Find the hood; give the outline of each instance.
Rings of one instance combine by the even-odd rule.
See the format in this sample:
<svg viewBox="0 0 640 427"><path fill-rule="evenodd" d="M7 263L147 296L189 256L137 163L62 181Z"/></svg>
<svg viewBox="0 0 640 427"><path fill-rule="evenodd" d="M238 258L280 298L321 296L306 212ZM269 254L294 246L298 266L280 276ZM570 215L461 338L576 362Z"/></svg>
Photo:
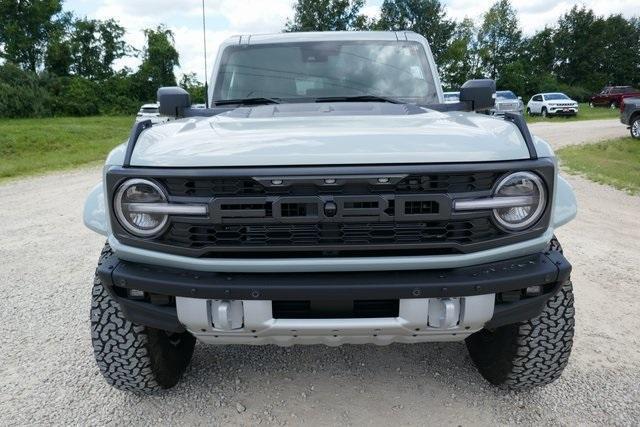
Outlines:
<svg viewBox="0 0 640 427"><path fill-rule="evenodd" d="M421 163L445 163L516 160L530 158L525 142L515 125L503 120L479 114L458 112L442 113L420 108L407 109L404 105L369 103L337 103L333 104L288 104L241 108L213 117L201 117L178 120L152 127L141 134L132 154L131 165L149 167L199 167L376 164Z"/></svg>

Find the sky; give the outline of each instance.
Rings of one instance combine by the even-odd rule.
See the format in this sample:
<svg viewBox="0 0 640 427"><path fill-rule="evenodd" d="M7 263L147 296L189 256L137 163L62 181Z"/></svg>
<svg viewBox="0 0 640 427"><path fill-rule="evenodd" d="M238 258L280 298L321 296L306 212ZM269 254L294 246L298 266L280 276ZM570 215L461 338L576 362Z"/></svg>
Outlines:
<svg viewBox="0 0 640 427"><path fill-rule="evenodd" d="M163 23L174 32L176 48L180 55L180 68L175 70L178 76L194 71L200 80L204 81L204 66L202 20L202 0L65 0L64 9L73 12L76 16L103 19L114 18L126 29L125 42L138 49L142 49L144 45L143 29L153 27ZM210 72L219 44L231 35L281 32L288 17L292 17L294 0L204 0L205 6L208 63ZM619 12L627 17L640 15L639 0L583 0L578 2L565 0L512 0L512 4L518 12L521 27L527 35L554 23L575 4L588 6L601 16ZM493 2L489 0L442 0L449 17L460 20L466 17L479 21ZM371 17L378 16L382 0L367 0L362 12ZM123 58L116 64L116 68L129 67L135 70L139 64L138 58Z"/></svg>

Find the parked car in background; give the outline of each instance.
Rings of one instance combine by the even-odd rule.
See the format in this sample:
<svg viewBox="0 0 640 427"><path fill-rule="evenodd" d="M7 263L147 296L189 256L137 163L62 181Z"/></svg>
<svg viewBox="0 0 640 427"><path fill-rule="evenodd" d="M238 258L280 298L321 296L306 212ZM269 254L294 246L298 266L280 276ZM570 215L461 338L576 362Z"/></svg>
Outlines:
<svg viewBox="0 0 640 427"><path fill-rule="evenodd" d="M634 96L640 97L640 90L636 89L631 86L605 86L601 92L592 96L589 101L590 107L608 107L613 109L619 107L623 97Z"/></svg>
<svg viewBox="0 0 640 427"><path fill-rule="evenodd" d="M520 97L516 96L514 92L507 90L497 91L496 94L495 106L490 111L491 115L503 115L507 112L517 113L522 114L524 110L524 105Z"/></svg>
<svg viewBox="0 0 640 427"><path fill-rule="evenodd" d="M151 120L152 123L162 123L168 121L168 119L160 116L159 109L159 105L156 103L149 104L143 104L137 114L136 119L136 123L145 120Z"/></svg>
<svg viewBox="0 0 640 427"><path fill-rule="evenodd" d="M444 99L444 103L454 103L459 102L459 98L460 92L455 91L457 92L445 92L443 93Z"/></svg>
<svg viewBox="0 0 640 427"><path fill-rule="evenodd" d="M577 115L578 111L578 105L577 101L573 100L563 93L554 92L556 93L547 93L535 94L529 101L527 105L527 113L530 115L539 115L546 117L549 115L563 115L570 116Z"/></svg>
<svg viewBox="0 0 640 427"><path fill-rule="evenodd" d="M620 107L620 121L629 127L631 136L636 139L640 139L640 96L638 97L631 97L622 99Z"/></svg>

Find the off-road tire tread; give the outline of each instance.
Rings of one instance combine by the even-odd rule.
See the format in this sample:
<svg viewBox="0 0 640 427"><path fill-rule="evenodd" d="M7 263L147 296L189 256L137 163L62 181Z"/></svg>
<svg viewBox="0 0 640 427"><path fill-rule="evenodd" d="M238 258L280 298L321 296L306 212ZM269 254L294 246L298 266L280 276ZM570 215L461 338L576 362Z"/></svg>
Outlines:
<svg viewBox="0 0 640 427"><path fill-rule="evenodd" d="M555 296L548 300L541 314L534 318L511 325L500 327L492 331L482 330L467 338L467 346L472 359L482 376L494 385L511 390L524 390L548 384L558 379L567 365L572 348L574 332L574 299L571 280L567 280ZM563 252L559 243L555 238L550 242L549 250Z"/></svg>
<svg viewBox="0 0 640 427"><path fill-rule="evenodd" d="M192 357L195 340L190 334L184 333L176 337L178 344L173 348L167 348L168 338L162 331L135 324L125 318L119 306L102 284L97 274L94 277L90 315L91 323L91 335L95 358L99 369L106 381L117 389L139 393L153 393L173 386L177 383ZM98 265L113 253L108 244L102 250Z"/></svg>

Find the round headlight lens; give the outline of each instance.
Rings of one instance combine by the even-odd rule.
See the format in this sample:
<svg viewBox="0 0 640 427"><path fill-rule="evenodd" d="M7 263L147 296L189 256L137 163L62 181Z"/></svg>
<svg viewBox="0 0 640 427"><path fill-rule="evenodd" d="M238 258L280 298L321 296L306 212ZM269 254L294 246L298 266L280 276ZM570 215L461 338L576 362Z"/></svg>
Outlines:
<svg viewBox="0 0 640 427"><path fill-rule="evenodd" d="M546 194L545 187L541 179L536 174L528 172L518 172L510 175L501 180L495 191L494 197L523 197L526 201L522 205L510 207L494 209L493 212L495 220L504 228L510 231L518 231L527 228L535 223L543 214L546 204Z"/></svg>
<svg viewBox="0 0 640 427"><path fill-rule="evenodd" d="M116 194L114 200L114 207L117 218L123 227L128 231L138 236L147 237L157 234L164 227L168 220L168 216L164 214L141 212L142 209L136 209L140 204L151 203L166 203L167 199L164 193L157 184L151 181L143 179L130 179L121 184Z"/></svg>

